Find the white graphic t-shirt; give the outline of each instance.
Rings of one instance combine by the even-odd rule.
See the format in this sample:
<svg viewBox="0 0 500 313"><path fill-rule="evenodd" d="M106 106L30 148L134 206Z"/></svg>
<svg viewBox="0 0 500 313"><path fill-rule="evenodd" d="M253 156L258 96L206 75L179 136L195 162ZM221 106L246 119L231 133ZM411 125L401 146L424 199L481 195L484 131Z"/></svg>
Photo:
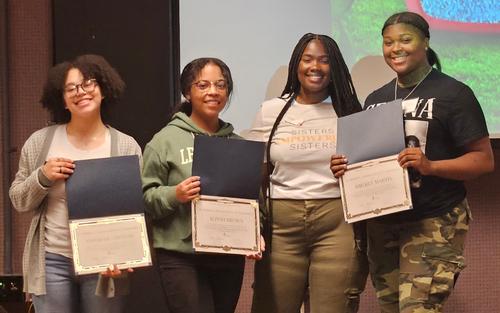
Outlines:
<svg viewBox="0 0 500 313"><path fill-rule="evenodd" d="M271 143L271 162L275 166L270 178L271 184L271 199L314 199L337 198L341 196L338 183L329 168L331 155L335 153L336 147L337 116L332 105L330 97L323 102L316 104L302 104L295 101L286 113L279 125ZM276 98L263 103L256 117L252 127L245 136L246 139L267 142L273 125L278 115L286 103L283 99Z"/></svg>

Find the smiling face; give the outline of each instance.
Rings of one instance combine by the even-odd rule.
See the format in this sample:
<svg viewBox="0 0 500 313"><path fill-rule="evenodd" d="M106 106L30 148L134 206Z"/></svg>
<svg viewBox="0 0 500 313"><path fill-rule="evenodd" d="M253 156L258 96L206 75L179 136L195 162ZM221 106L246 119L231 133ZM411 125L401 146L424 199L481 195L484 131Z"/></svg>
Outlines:
<svg viewBox="0 0 500 313"><path fill-rule="evenodd" d="M386 63L397 73L398 77L406 76L425 67L429 67L426 48L428 47L429 41L422 33L419 29L411 25L402 23L387 26L383 33L383 53Z"/></svg>
<svg viewBox="0 0 500 313"><path fill-rule="evenodd" d="M82 73L77 68L73 68L68 71L64 87L64 96L63 96L66 108L70 111L72 119L78 117L86 118L91 117L100 116L100 110L103 97L99 86L95 80L91 79L85 79Z"/></svg>
<svg viewBox="0 0 500 313"><path fill-rule="evenodd" d="M299 102L306 103L317 103L322 101L329 95L328 86L331 80L329 58L324 46L320 40L315 39L310 41L304 50L301 57L298 68L298 79L301 85L300 91L298 97Z"/></svg>
<svg viewBox="0 0 500 313"><path fill-rule="evenodd" d="M228 90L226 81L219 66L212 63L207 63L196 77L195 81L191 85L186 97L190 102L192 106L192 112L190 117L195 123L212 124L218 122L219 113L223 110L228 99Z"/></svg>

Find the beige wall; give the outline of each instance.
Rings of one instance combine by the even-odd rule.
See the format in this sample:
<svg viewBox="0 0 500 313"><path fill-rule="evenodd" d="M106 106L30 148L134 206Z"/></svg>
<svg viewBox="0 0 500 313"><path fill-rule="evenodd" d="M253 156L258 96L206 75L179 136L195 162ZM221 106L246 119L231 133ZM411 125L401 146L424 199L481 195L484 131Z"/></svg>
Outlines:
<svg viewBox="0 0 500 313"><path fill-rule="evenodd" d="M52 58L51 17L50 0L17 0L8 2L9 27L8 31L9 43L9 70L8 74L9 88L8 98L10 106L10 120L12 128L11 139L12 147L16 150L11 155L13 175L17 169L17 162L22 144L33 131L45 125L47 115L38 102L42 89L44 80ZM500 249L498 243L500 231L496 225L500 225L500 194L497 189L500 182L500 170L496 169L494 173L468 183L469 199L473 210L474 218L467 244L467 257L469 265L462 276L445 312L495 312L500 305L500 271L495 267L500 259ZM22 214L13 213L13 258L14 272L21 273L21 254L30 218L29 214ZM242 296L238 308L238 313L249 312L251 297L252 266L248 263ZM361 313L376 312L376 307L373 298L373 292L369 286L363 300ZM3 271L3 261L4 247L0 244L0 271ZM500 149L495 151L496 164L500 164ZM0 200L7 195L0 194ZM0 239L3 243L3 232ZM1 208L2 212L7 208Z"/></svg>

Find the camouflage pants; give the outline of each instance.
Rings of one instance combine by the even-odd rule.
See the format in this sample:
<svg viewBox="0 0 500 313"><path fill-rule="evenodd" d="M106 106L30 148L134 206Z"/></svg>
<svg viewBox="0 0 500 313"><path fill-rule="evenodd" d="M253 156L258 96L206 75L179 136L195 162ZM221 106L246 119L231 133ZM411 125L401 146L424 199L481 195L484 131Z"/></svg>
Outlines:
<svg viewBox="0 0 500 313"><path fill-rule="evenodd" d="M442 312L443 304L450 294L458 274L465 266L463 254L465 238L469 227L469 211L466 199L464 201L444 215L410 222L396 223L387 221L382 218L368 221L367 225L368 239L368 254L371 276L382 313L428 313Z"/></svg>

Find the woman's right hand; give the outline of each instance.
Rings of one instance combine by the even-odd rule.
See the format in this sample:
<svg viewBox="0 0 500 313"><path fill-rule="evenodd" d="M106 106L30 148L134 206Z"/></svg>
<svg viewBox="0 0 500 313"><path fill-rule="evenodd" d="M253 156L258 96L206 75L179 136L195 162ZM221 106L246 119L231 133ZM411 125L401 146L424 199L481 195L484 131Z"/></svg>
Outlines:
<svg viewBox="0 0 500 313"><path fill-rule="evenodd" d="M344 155L338 155L336 154L331 156L330 168L333 174L336 178L339 178L344 175L344 174L347 169L347 157Z"/></svg>
<svg viewBox="0 0 500 313"><path fill-rule="evenodd" d="M63 179L67 179L74 171L75 165L73 160L65 158L59 157L54 158L49 158L44 164L41 169L46 178L53 182Z"/></svg>
<svg viewBox="0 0 500 313"><path fill-rule="evenodd" d="M185 203L191 201L199 196L200 188L200 176L192 176L179 183L176 187L176 199L181 203Z"/></svg>
<svg viewBox="0 0 500 313"><path fill-rule="evenodd" d="M116 266L118 265L113 264L108 267L106 271L100 273L102 276L111 278L115 278L123 276L126 272L130 273L134 272L133 268L129 268L125 271L126 270L121 270Z"/></svg>
<svg viewBox="0 0 500 313"><path fill-rule="evenodd" d="M256 261L261 260L263 256L263 252L265 251L265 241L263 236L261 234L260 239L260 248L258 253L247 254L246 257L247 259L256 260Z"/></svg>

